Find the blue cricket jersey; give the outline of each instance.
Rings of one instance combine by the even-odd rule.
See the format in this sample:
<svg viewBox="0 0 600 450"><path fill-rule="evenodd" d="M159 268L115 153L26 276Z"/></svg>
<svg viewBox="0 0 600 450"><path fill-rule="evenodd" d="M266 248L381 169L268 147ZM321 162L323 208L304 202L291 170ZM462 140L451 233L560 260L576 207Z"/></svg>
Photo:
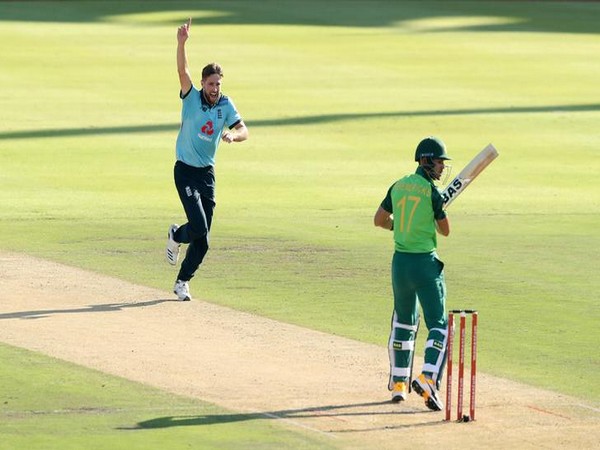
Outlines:
<svg viewBox="0 0 600 450"><path fill-rule="evenodd" d="M210 105L205 99L202 92L192 85L190 91L184 95L180 93L182 100L181 125L176 143L176 159L190 166L201 167L214 166L216 153L224 127L232 128L242 121L241 117L231 99L223 94L215 105Z"/></svg>

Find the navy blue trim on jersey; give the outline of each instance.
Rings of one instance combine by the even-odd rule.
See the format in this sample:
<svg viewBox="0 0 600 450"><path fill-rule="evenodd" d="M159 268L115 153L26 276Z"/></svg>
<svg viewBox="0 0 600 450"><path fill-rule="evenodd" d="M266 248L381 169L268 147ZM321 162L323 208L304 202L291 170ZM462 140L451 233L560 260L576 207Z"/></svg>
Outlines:
<svg viewBox="0 0 600 450"><path fill-rule="evenodd" d="M180 89L180 97L181 99L185 99L189 94L192 90L192 87L194 86L190 86L190 88L184 95Z"/></svg>

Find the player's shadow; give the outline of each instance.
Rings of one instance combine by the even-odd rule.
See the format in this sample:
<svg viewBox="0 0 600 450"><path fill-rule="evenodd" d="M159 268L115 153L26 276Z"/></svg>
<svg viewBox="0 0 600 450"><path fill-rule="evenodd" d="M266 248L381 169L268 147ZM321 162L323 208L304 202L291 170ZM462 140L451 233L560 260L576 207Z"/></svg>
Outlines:
<svg viewBox="0 0 600 450"><path fill-rule="evenodd" d="M391 405L391 400L374 402L329 405L296 409L243 413L177 416L165 416L138 422L133 428L120 428L133 430L138 429L154 429L189 426L205 426L256 420L286 419L290 420L308 418L363 416L390 415L389 416L412 414L428 414L433 412L425 409L401 409L374 411L348 411L348 409L363 408ZM366 430L342 429L335 432L372 431L390 428L389 423L387 425ZM427 425L433 424L429 421L420 425ZM419 424L412 423L411 426L418 426Z"/></svg>
<svg viewBox="0 0 600 450"><path fill-rule="evenodd" d="M20 311L0 314L0 320L5 319L37 319L44 318L55 315L66 314L91 313L102 312L115 312L130 308L150 307L165 302L178 301L173 299L155 299L157 300L152 300L137 302L109 303L105 304L91 305L77 308L63 309L46 309L40 310Z"/></svg>

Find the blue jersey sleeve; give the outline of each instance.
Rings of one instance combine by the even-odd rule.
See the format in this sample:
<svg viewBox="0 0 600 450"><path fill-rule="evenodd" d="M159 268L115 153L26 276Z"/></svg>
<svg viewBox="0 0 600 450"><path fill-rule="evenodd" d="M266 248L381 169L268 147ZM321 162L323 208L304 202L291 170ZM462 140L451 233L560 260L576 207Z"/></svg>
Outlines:
<svg viewBox="0 0 600 450"><path fill-rule="evenodd" d="M180 92L180 97L182 101L182 120L188 117L199 107L200 99L200 93L193 84L188 92L184 94Z"/></svg>
<svg viewBox="0 0 600 450"><path fill-rule="evenodd" d="M226 119L226 124L230 129L234 127L239 123L242 121L241 115L240 115L231 98L228 98L228 113Z"/></svg>

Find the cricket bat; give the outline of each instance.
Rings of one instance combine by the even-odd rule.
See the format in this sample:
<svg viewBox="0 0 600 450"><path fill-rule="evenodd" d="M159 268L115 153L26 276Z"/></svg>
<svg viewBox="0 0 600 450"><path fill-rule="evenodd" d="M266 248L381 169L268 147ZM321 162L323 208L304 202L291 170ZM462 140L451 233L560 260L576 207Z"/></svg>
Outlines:
<svg viewBox="0 0 600 450"><path fill-rule="evenodd" d="M466 188L499 154L493 145L489 144L478 154L471 161L445 188L441 193L444 203L444 208L447 208Z"/></svg>

